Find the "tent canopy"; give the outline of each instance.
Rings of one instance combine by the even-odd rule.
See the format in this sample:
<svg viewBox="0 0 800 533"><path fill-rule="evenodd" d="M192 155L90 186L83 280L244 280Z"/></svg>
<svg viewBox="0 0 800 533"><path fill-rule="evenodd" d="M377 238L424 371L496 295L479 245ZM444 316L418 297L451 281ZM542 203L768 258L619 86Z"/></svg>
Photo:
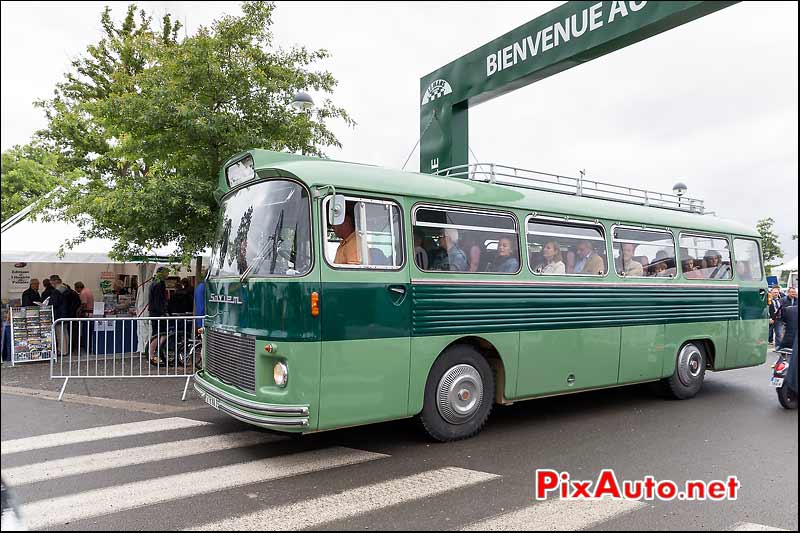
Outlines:
<svg viewBox="0 0 800 533"><path fill-rule="evenodd" d="M771 267L771 271L774 276L781 272L788 271L798 271L798 257L795 258L781 265Z"/></svg>
<svg viewBox="0 0 800 533"><path fill-rule="evenodd" d="M77 245L72 250L66 250L64 257L59 257L58 252L62 244L79 236L80 228L75 224L60 222L46 222L25 218L2 233L1 262L20 262L77 263L119 263L108 255L114 243L109 239L93 238ZM149 251L151 255L162 258L171 257L176 250L176 246L166 246ZM210 256L210 252L205 252L203 256Z"/></svg>

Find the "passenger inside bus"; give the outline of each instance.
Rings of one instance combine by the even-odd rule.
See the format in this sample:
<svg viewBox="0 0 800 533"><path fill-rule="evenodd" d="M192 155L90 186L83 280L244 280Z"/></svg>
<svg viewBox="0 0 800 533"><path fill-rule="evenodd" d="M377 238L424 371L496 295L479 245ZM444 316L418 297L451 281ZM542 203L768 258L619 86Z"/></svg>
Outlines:
<svg viewBox="0 0 800 533"><path fill-rule="evenodd" d="M506 236L499 238L497 252L497 260L494 272L515 273L519 270L519 262L517 258L518 256L514 239Z"/></svg>
<svg viewBox="0 0 800 533"><path fill-rule="evenodd" d="M636 246L632 243L621 243L621 254L615 261L617 272L622 275L640 277L644 275L642 263L634 259L634 255Z"/></svg>
<svg viewBox="0 0 800 533"><path fill-rule="evenodd" d="M574 274L604 275L606 267L605 264L605 258L595 253L590 242L586 240L578 241L576 248L576 260L574 266Z"/></svg>
<svg viewBox="0 0 800 533"><path fill-rule="evenodd" d="M710 279L730 279L731 271L729 264L722 261L722 257L721 253L715 250L709 250L704 257L705 268L710 272L706 275Z"/></svg>
<svg viewBox="0 0 800 533"><path fill-rule="evenodd" d="M468 263L466 255L459 246L459 233L457 229L453 228L442 228L439 240L439 248L431 264L431 270L467 271L468 267Z"/></svg>
<svg viewBox="0 0 800 533"><path fill-rule="evenodd" d="M545 243L542 249L542 254L544 261L537 267L536 272L543 274L548 274L552 275L565 274L566 270L560 245L557 241L551 240Z"/></svg>
<svg viewBox="0 0 800 533"><path fill-rule="evenodd" d="M677 274L675 259L668 254L665 250L658 250L655 261L647 266L645 270L647 276L656 277L673 277Z"/></svg>
<svg viewBox="0 0 800 533"><path fill-rule="evenodd" d="M692 257L682 253L682 255L687 258L683 260L682 265L682 269L685 277L689 279L699 279L703 278L702 272L700 272L700 265L697 264L696 260Z"/></svg>

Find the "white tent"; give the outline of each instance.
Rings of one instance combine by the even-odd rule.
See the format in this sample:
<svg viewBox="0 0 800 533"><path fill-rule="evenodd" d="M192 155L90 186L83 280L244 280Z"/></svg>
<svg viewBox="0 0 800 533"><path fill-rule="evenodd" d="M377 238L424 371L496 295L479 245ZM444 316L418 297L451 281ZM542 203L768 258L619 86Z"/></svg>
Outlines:
<svg viewBox="0 0 800 533"><path fill-rule="evenodd" d="M778 277L778 282L781 287L786 288L793 286L797 288L798 257L795 258L781 265L777 266L771 268L771 275Z"/></svg>
<svg viewBox="0 0 800 533"><path fill-rule="evenodd" d="M776 275L780 278L782 272L789 272L798 270L798 257L795 258L781 265L771 267L771 271L772 275Z"/></svg>
<svg viewBox="0 0 800 533"><path fill-rule="evenodd" d="M113 245L112 240L93 238L79 244L73 249L66 251L62 258L58 254L61 245L79 236L80 230L76 224L60 222L46 222L26 218L8 227L3 229L0 250L2 290L0 296L4 298L19 298L23 288L13 287L10 281L11 272L15 267L30 269L30 277L41 279L57 273L65 283L72 285L77 281L82 281L97 296L102 293L99 286L102 272L140 276L139 283L144 282L139 264L115 261L108 255ZM149 255L162 257L169 256L175 251L175 246L168 246L150 251ZM196 274L183 268L179 276ZM147 272L151 275L156 264L148 264Z"/></svg>
<svg viewBox="0 0 800 533"><path fill-rule="evenodd" d="M59 248L66 242L77 237L80 233L79 227L75 224L60 222L47 222L25 219L2 233L2 262L16 262L81 263L118 263L107 256L113 245L113 241L106 239L94 238L77 245L74 249L66 251L63 257L58 256ZM166 256L174 251L174 247L165 247L151 251L151 255Z"/></svg>
<svg viewBox="0 0 800 533"><path fill-rule="evenodd" d="M136 276L140 289L137 296L136 311L138 316L146 315L148 282L160 262L139 263L115 261L108 256L114 241L98 238L90 239L65 252L61 257L58 253L61 245L79 236L80 230L78 225L60 222L44 222L27 218L27 212L20 212L17 220L3 226L0 247L1 264L0 268L1 292L0 297L11 300L20 298L28 283L12 283L15 273L22 271L27 279L41 279L57 273L64 282L73 287L76 281L81 281L93 292L96 302L100 300L102 293L100 282L103 276L112 273L115 279L120 275ZM143 321L138 329L139 351L145 350L149 339L150 322ZM176 250L173 245L149 251L151 256L168 257ZM197 274L182 267L176 274L181 277ZM203 255L209 258L210 252Z"/></svg>

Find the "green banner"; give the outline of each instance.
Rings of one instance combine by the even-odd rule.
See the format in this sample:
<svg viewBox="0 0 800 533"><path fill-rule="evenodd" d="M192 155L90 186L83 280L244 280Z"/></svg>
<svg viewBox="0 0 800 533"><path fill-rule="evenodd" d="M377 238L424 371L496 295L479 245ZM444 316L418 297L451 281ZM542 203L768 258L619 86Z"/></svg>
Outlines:
<svg viewBox="0 0 800 533"><path fill-rule="evenodd" d="M425 76L420 80L421 116L420 171L426 173L468 163L468 111L470 107L699 18L737 3L729 1L695 2L639 1L569 2L515 29Z"/></svg>

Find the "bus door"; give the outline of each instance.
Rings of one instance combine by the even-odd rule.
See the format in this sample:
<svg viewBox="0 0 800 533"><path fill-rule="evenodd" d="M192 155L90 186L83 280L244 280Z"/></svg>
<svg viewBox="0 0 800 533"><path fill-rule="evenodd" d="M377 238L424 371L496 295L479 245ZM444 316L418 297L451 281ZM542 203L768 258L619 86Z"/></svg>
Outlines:
<svg viewBox="0 0 800 533"><path fill-rule="evenodd" d="M766 360L769 317L767 292L768 288L764 279L759 244L755 239L734 238L734 252L735 266L734 281L738 286L739 319L731 322L729 337L727 367L735 367L750 366L762 363ZM735 359L731 360L733 352L732 344L735 338Z"/></svg>
<svg viewBox="0 0 800 533"><path fill-rule="evenodd" d="M407 411L410 358L411 295L407 261L404 251L403 214L398 203L388 198L368 198L347 194L343 196L345 215L343 223L335 226L328 223L327 216L323 216L322 243L322 291L320 303L322 334L320 409L320 429L367 423L406 416ZM323 214L328 214L327 203L343 198L330 196L323 201Z"/></svg>

